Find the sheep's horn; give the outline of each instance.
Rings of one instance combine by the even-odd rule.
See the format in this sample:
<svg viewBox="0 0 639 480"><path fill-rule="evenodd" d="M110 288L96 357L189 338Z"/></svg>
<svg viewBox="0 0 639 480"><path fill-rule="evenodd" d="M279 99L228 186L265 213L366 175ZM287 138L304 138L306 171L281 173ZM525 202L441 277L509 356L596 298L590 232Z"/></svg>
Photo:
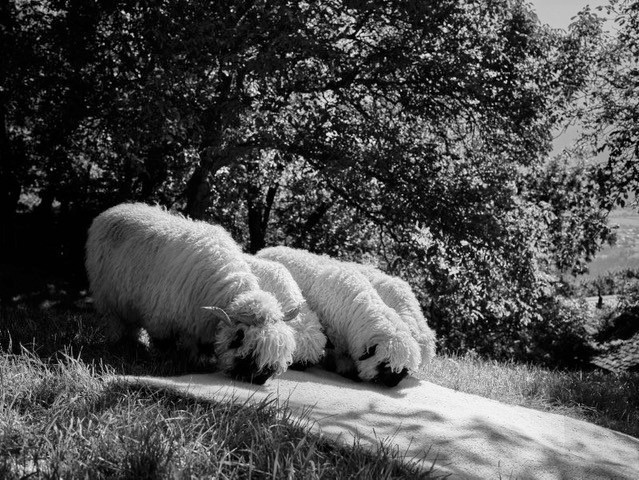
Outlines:
<svg viewBox="0 0 639 480"><path fill-rule="evenodd" d="M218 307L212 306L203 306L202 309L212 312L217 319L225 323L229 326L235 326L231 320L227 314L224 310Z"/></svg>
<svg viewBox="0 0 639 480"><path fill-rule="evenodd" d="M297 306L284 314L283 322L287 322L292 320L299 315L300 311L300 306Z"/></svg>

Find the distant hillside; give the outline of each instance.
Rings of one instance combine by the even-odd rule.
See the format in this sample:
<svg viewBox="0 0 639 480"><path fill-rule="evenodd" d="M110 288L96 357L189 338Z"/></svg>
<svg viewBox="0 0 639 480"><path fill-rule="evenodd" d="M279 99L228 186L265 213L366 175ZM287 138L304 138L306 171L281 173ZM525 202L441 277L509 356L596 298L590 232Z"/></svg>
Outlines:
<svg viewBox="0 0 639 480"><path fill-rule="evenodd" d="M584 279L593 278L609 272L630 268L639 268L639 213L628 209L621 209L611 213L610 220L611 225L618 225L617 234L617 241L615 245L605 247L589 265L589 274L582 277Z"/></svg>

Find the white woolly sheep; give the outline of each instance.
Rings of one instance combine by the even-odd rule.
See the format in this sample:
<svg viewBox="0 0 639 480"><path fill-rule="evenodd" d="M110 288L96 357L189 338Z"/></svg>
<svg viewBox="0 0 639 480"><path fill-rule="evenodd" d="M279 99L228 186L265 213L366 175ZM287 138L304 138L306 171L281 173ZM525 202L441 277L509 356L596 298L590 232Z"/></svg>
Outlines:
<svg viewBox="0 0 639 480"><path fill-rule="evenodd" d="M286 247L271 247L258 252L257 256L282 263L290 271L310 306L318 315L330 343L327 347L325 366L347 377L385 384L390 387L397 385L409 372L416 371L421 361L419 346L397 313L383 302L366 277L353 268L334 261L328 257Z"/></svg>
<svg viewBox="0 0 639 480"><path fill-rule="evenodd" d="M262 385L271 375L283 372L292 361L295 345L294 330L287 324L280 305L273 295L260 289L258 280L244 259L240 248L222 227L171 214L160 207L137 204L120 204L100 214L90 226L86 248L86 267L95 304L110 329L112 341L133 335L143 327L152 340L160 344L176 338L193 359L206 349L213 350L219 368L233 377Z"/></svg>
<svg viewBox="0 0 639 480"><path fill-rule="evenodd" d="M355 263L348 263L366 276L382 299L387 305L397 311L400 317L407 325L420 347L422 362L426 363L435 356L436 346L435 334L428 325L416 296L408 283L401 278L389 275L374 266Z"/></svg>
<svg viewBox="0 0 639 480"><path fill-rule="evenodd" d="M273 294L280 303L283 309L290 312L299 311L298 315L288 322L295 332L296 349L293 355L293 364L288 368L303 369L310 365L318 364L325 353L326 339L317 315L308 305L302 294L300 288L286 268L282 264L272 261L246 254L245 259L256 276L262 289Z"/></svg>

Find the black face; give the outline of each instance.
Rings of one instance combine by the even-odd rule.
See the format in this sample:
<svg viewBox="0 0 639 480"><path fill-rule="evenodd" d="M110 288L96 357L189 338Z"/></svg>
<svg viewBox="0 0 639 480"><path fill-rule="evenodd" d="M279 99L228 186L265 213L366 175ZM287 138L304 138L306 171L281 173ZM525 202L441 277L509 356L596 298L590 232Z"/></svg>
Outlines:
<svg viewBox="0 0 639 480"><path fill-rule="evenodd" d="M198 352L202 355L209 356L213 356L215 353L215 343L211 342L209 343L205 343L199 342L198 345Z"/></svg>
<svg viewBox="0 0 639 480"><path fill-rule="evenodd" d="M368 359L374 356L376 352L377 345L372 345L374 346L369 347L366 351L359 359L359 361L367 360Z"/></svg>
<svg viewBox="0 0 639 480"><path fill-rule="evenodd" d="M379 364L377 368L378 373L373 380L373 382L382 384L388 387L393 387L397 385L401 380L407 376L408 372L406 368L403 369L399 372L393 372L387 362Z"/></svg>
<svg viewBox="0 0 639 480"><path fill-rule="evenodd" d="M262 385L275 373L275 369L269 367L265 367L259 370L254 358L249 354L248 356L235 358L233 367L229 373L232 378L243 381L249 382L255 384ZM229 345L229 349L236 349L241 347L244 341L245 334L243 329L239 329L236 333L236 335Z"/></svg>
<svg viewBox="0 0 639 480"><path fill-rule="evenodd" d="M259 370L255 361L251 355L244 357L236 358L233 367L230 372L230 376L235 379L248 382L259 385L263 384L275 373L275 369L270 367L265 367Z"/></svg>
<svg viewBox="0 0 639 480"><path fill-rule="evenodd" d="M229 345L230 350L231 349L236 349L240 347L243 343L244 338L245 334L244 335L244 330L240 329L236 332L236 335Z"/></svg>

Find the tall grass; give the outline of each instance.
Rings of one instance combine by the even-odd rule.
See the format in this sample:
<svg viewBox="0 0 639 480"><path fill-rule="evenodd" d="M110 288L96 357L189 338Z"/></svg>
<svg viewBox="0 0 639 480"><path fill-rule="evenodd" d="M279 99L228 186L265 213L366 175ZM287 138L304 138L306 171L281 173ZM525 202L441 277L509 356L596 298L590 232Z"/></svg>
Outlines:
<svg viewBox="0 0 639 480"><path fill-rule="evenodd" d="M0 478L14 480L25 478L131 479L184 478L271 478L275 479L428 478L430 469L418 464L403 462L400 453L382 443L374 453L356 443L348 447L322 438L311 432L309 420L291 416L288 410L272 401L264 401L255 405L199 401L167 391L110 380L110 369L97 369L69 356L61 356L55 364L48 364L29 352L18 355L0 353Z"/></svg>
<svg viewBox="0 0 639 480"><path fill-rule="evenodd" d="M639 437L639 373L614 374L595 370L587 372L579 371L553 371L534 366L514 363L506 363L482 359L472 355L437 357L420 373L419 377L445 387L497 400L502 402L566 415Z"/></svg>
<svg viewBox="0 0 639 480"><path fill-rule="evenodd" d="M8 353L21 354L23 347L43 359L56 359L62 351L81 359L88 364L104 364L111 368L115 373L137 375L176 375L203 369L201 364L190 364L184 355L158 355L149 347L148 342L143 337L137 342L114 345L106 342L104 331L97 315L89 309L70 312L65 310L28 308L0 308L0 348Z"/></svg>
<svg viewBox="0 0 639 480"><path fill-rule="evenodd" d="M357 444L347 447L318 437L311 432L309 420L292 418L286 409L268 401L255 406L199 401L169 392L105 380L119 374L171 375L193 370L183 359L158 357L144 342L115 349L105 343L97 318L89 311L74 312L0 308L0 478L204 478L416 478L434 476L431 466L406 463L397 452L385 445L373 453ZM565 372L545 370L535 366L496 362L468 356L437 357L418 376L446 387L518 405L569 415L639 437L639 374L614 375L601 372Z"/></svg>

